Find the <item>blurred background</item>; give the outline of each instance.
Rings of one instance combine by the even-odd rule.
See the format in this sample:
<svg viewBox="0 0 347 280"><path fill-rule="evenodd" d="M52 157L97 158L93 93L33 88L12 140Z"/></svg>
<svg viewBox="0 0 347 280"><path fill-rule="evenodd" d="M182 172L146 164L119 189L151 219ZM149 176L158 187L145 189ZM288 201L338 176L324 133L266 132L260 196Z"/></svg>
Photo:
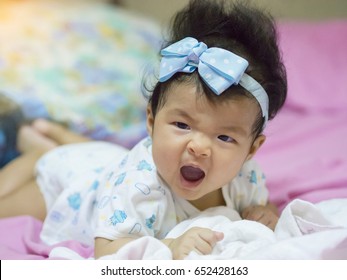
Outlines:
<svg viewBox="0 0 347 280"><path fill-rule="evenodd" d="M335 18L347 18L347 0L253 0L252 2L261 7L263 7L270 11L276 18L286 19L315 20L319 20ZM175 11L185 6L190 1L186 0L177 0L173 1L167 0L146 0L142 1L134 0L121 0L124 6L134 11L150 16L163 23L165 23Z"/></svg>
<svg viewBox="0 0 347 280"><path fill-rule="evenodd" d="M145 114L146 100L141 97L142 78L147 69L158 63L158 52L160 48L164 29L172 15L187 4L187 0L0 0L0 120L13 108L19 108L25 119L33 119L39 117L48 118L65 124L76 131L96 139L114 142L130 148L146 134L145 123ZM324 63L325 71L331 70L329 77L336 80L345 75L347 33L347 0L254 0L250 2L267 10L279 21L279 30L290 81L290 96L296 105L301 102L298 94L304 90L306 95L311 93L311 85L319 82L318 92L326 92L327 84L312 74L312 82L308 73L313 69L319 69ZM2 150L11 141L0 135L0 162ZM345 81L337 80L329 86L340 85ZM299 78L300 72L305 73L305 79ZM335 89L336 96L343 87ZM9 100L13 102L15 106L8 106ZM311 56L310 63L306 63Z"/></svg>
<svg viewBox="0 0 347 280"><path fill-rule="evenodd" d="M130 148L146 135L146 100L142 96L142 78L151 68L158 65L163 29L173 14L187 4L189 0L0 0L0 167L13 157L14 153L17 127L23 120L28 121L38 117L47 118L64 124L73 130L97 140L109 141ZM347 146L345 142L347 129L347 0L252 0L254 4L268 10L278 21L279 44L288 76L288 96L284 107L275 119L269 123L265 132L267 139L257 157L267 177L271 200L281 209L294 198L301 198L313 202L339 197L347 197Z"/></svg>

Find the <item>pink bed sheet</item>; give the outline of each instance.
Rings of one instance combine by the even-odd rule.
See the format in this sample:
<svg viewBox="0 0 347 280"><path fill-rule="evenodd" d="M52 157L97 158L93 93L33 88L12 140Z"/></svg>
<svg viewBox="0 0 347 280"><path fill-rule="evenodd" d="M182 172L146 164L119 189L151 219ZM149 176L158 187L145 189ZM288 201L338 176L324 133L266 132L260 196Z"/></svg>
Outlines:
<svg viewBox="0 0 347 280"><path fill-rule="evenodd" d="M281 209L294 198L300 198L312 202L318 202L326 199L347 197L347 126L347 21L332 21L334 22L311 23L283 23L279 26L281 43L288 76L288 99L283 109L275 119L270 122L266 132L267 140L257 156L267 175L268 186L270 190L270 197Z"/></svg>
<svg viewBox="0 0 347 280"><path fill-rule="evenodd" d="M345 141L347 134L347 21L334 21L330 22L313 23L295 22L281 23L279 27L284 58L288 73L289 87L287 103L276 119L269 123L266 133L268 139L257 156L267 176L270 197L281 209L294 198L299 198L312 202L316 202L333 198L347 198L347 145ZM0 220L0 259L48 259L50 251L56 246L47 246L40 241L39 235L42 225L40 221L27 216ZM82 245L76 241L70 241L55 245L71 248L83 257L88 257L92 256L93 249Z"/></svg>
<svg viewBox="0 0 347 280"><path fill-rule="evenodd" d="M53 246L49 246L40 240L40 232L42 228L42 222L30 216L19 216L19 217L3 219L0 220L0 260L22 260L26 259L39 260L49 259L50 252L56 247L66 247L78 253L82 258L88 258L93 256L93 248L83 245L77 241L67 241L56 244Z"/></svg>

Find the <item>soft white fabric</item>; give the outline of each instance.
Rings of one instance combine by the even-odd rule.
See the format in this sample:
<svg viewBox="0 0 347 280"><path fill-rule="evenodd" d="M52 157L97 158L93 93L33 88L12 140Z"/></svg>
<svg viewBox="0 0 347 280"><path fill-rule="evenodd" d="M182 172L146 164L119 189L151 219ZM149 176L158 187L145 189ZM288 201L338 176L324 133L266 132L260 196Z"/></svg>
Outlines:
<svg viewBox="0 0 347 280"><path fill-rule="evenodd" d="M234 211L218 208L205 212L196 217L178 224L170 233L168 237L173 237L181 234L189 228L195 226L202 226L224 232L225 238L217 243L211 255L203 256L193 252L186 259L347 259L347 199L336 199L323 202L315 205L301 200L294 200L284 210L274 232L259 223L240 219ZM115 254L103 257L103 259L172 259L171 252L159 241L152 238L146 237L127 244Z"/></svg>
<svg viewBox="0 0 347 280"><path fill-rule="evenodd" d="M221 207L208 210L193 218L180 223L169 233L168 237L174 237L181 234L191 227L196 226L202 226L224 232L225 238L215 246L212 254L203 256L191 251L187 259L291 259L347 259L347 223L346 219L347 213L347 199L334 199L322 202L315 205L301 200L295 200L286 207L280 217L279 222L274 232L261 224L251 221L241 220L238 214L232 210ZM120 249L117 253L100 258L107 260L149 260L153 259L168 260L172 259L172 255L169 249L158 240L147 236L129 243ZM69 249L63 248L56 248L51 252L52 256L70 259L80 259L80 256Z"/></svg>

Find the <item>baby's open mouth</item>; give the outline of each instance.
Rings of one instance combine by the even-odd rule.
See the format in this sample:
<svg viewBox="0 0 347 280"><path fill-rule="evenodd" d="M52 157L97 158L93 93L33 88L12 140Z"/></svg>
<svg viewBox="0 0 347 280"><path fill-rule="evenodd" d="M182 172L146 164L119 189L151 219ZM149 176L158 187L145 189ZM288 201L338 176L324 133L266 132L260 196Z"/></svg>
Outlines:
<svg viewBox="0 0 347 280"><path fill-rule="evenodd" d="M182 177L187 181L193 182L198 181L204 178L205 176L205 172L199 168L191 166L182 166L180 170Z"/></svg>

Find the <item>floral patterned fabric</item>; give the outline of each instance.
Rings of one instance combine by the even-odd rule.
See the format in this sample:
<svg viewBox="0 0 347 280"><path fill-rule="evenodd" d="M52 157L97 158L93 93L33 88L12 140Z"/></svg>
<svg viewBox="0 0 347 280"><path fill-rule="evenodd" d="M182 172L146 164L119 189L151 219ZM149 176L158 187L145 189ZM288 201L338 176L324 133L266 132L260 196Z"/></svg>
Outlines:
<svg viewBox="0 0 347 280"><path fill-rule="evenodd" d="M160 42L159 27L156 23L115 6L89 1L37 1L7 1L0 6L0 92L18 103L21 107L26 118L46 117L67 124L71 129L99 140L105 140L123 145L129 148L145 135L145 112L146 102L141 93L141 80L147 66L156 63Z"/></svg>

